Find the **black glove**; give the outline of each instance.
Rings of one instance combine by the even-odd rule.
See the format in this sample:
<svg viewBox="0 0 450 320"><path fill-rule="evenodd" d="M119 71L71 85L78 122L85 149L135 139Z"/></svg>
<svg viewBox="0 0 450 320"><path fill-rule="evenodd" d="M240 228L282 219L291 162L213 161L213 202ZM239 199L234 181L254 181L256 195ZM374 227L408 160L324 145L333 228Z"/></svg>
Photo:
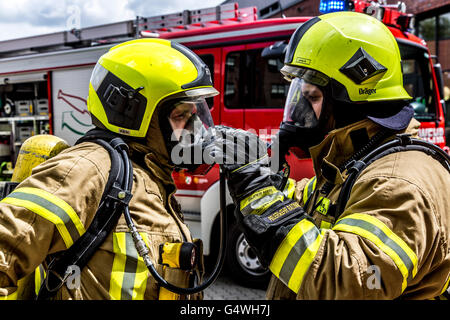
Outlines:
<svg viewBox="0 0 450 320"><path fill-rule="evenodd" d="M269 158L267 152L267 144L259 139L255 134L247 131L221 126L215 126L216 135L214 145L210 149L210 154L221 166L227 179L230 193L236 206L235 216L248 242L256 252L262 264L268 266L275 251L273 237L277 234L284 234L290 227L293 218L297 221L304 213L303 209L296 202L291 199L293 192L293 180L288 181L283 175L271 171ZM284 192L289 184L291 192Z"/></svg>

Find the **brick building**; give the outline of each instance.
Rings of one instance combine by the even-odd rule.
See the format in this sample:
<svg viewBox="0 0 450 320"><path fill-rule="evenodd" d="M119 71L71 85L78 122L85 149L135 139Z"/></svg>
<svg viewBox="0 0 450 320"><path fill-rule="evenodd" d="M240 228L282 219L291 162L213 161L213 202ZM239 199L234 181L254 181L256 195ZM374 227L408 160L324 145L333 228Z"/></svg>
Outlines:
<svg viewBox="0 0 450 320"><path fill-rule="evenodd" d="M444 82L447 87L450 87L450 0L403 0L407 5L407 12L413 13L416 17L415 28L415 33L426 40L432 54L437 55L444 71Z"/></svg>

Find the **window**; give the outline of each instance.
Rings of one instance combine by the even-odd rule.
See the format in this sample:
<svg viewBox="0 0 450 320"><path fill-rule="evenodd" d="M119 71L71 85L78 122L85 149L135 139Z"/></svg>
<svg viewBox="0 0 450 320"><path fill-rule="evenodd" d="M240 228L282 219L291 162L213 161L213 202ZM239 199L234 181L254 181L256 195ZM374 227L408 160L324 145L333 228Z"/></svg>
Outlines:
<svg viewBox="0 0 450 320"><path fill-rule="evenodd" d="M415 118L421 121L427 121L434 120L436 107L435 108L434 90L431 73L428 53L423 49L414 46L398 43L402 58L402 63L404 87L413 100L412 104L415 111Z"/></svg>
<svg viewBox="0 0 450 320"><path fill-rule="evenodd" d="M199 55L199 56L203 62L207 65L211 73L211 76L213 84L214 86L214 56L211 54L205 54L203 55ZM209 97L211 98L207 98L206 101L207 102L210 109L213 107L214 97Z"/></svg>
<svg viewBox="0 0 450 320"><path fill-rule="evenodd" d="M226 58L225 69L225 91L224 96L225 106L229 108L283 108L289 85L287 81L283 79L280 70L283 64L279 59L263 58L261 56L262 49L255 49L257 50L239 51L229 53Z"/></svg>
<svg viewBox="0 0 450 320"><path fill-rule="evenodd" d="M280 5L279 1L276 2L260 10L260 17L262 18L266 16L266 15L270 15L274 13L275 11L280 9Z"/></svg>
<svg viewBox="0 0 450 320"><path fill-rule="evenodd" d="M450 39L450 12L449 12L439 16L439 39L441 40Z"/></svg>
<svg viewBox="0 0 450 320"><path fill-rule="evenodd" d="M238 52L232 52L227 55L225 65L225 88L224 99L225 105L229 108L242 108L249 103L248 98L249 98L247 93L248 87L249 75L251 72L247 55L245 51Z"/></svg>
<svg viewBox="0 0 450 320"><path fill-rule="evenodd" d="M436 33L436 20L435 17L433 17L419 21L418 26L418 36L422 38L426 41L431 41L435 40L436 36L435 31Z"/></svg>

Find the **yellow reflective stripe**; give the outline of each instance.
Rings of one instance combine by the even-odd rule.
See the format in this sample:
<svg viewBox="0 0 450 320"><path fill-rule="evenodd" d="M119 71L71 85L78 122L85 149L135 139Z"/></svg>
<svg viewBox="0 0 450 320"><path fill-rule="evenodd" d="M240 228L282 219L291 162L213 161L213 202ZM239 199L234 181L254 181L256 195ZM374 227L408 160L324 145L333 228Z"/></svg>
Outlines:
<svg viewBox="0 0 450 320"><path fill-rule="evenodd" d="M55 224L65 243L67 248L71 246L85 231L84 227L75 211L65 201L50 193L40 189L24 187L25 188L19 188L2 200L2 202L25 208L37 214Z"/></svg>
<svg viewBox="0 0 450 320"><path fill-rule="evenodd" d="M0 296L0 300L17 300L18 289L17 291L16 289L16 291L6 296Z"/></svg>
<svg viewBox="0 0 450 320"><path fill-rule="evenodd" d="M111 299L122 300L143 300L146 288L148 276L148 271L142 258L138 256L131 234L128 232L120 232L118 233L113 233L113 252L115 253L111 276L109 294L110 292ZM141 234L148 247L149 243L147 234L141 232Z"/></svg>
<svg viewBox="0 0 450 320"><path fill-rule="evenodd" d="M365 214L352 214L337 221L332 230L337 231L342 231L356 234L369 240L377 246L394 261L403 276L402 287L402 292L406 289L408 277L414 278L417 272L417 257L413 250L399 237L386 226L383 222L372 216Z"/></svg>
<svg viewBox="0 0 450 320"><path fill-rule="evenodd" d="M111 275L109 293L112 299L117 300L121 300L121 285L123 281L125 264L126 258L126 250L125 233L113 233L113 251L115 254L113 262L112 270Z"/></svg>
<svg viewBox="0 0 450 320"><path fill-rule="evenodd" d="M325 221L321 221L321 223L320 228L323 229L331 229L332 225L330 222Z"/></svg>
<svg viewBox="0 0 450 320"><path fill-rule="evenodd" d="M442 295L448 288L450 283L450 275L449 275L445 284L440 294Z"/></svg>
<svg viewBox="0 0 450 320"><path fill-rule="evenodd" d="M42 282L45 277L45 271L42 265L39 265L33 272L24 277L20 278L17 282L17 287L14 292L7 296L0 296L0 300L29 300L33 299L38 295L40 287Z"/></svg>
<svg viewBox="0 0 450 320"><path fill-rule="evenodd" d="M146 265L145 266L144 260L140 257L139 256L137 266L135 279L134 283L133 300L143 300L145 294L149 272ZM143 239L147 246L148 248L149 246L149 241L148 234L146 233L140 233Z"/></svg>
<svg viewBox="0 0 450 320"><path fill-rule="evenodd" d="M265 154L264 156L251 162L244 165L232 171L232 173L233 173L237 171L239 171L250 165L254 164L254 163L264 159L268 157L268 154Z"/></svg>
<svg viewBox="0 0 450 320"><path fill-rule="evenodd" d="M44 267L41 265L39 265L35 270L35 278L34 276L35 284L35 291L36 297L38 294L42 283L46 276L46 273Z"/></svg>
<svg viewBox="0 0 450 320"><path fill-rule="evenodd" d="M284 194L287 198L292 199L295 191L296 183L294 179L290 178L287 181L286 185L283 191Z"/></svg>
<svg viewBox="0 0 450 320"><path fill-rule="evenodd" d="M308 183L306 185L303 192L303 205L305 205L309 197L310 197L314 190L316 185L316 176L314 176L314 177L310 179Z"/></svg>
<svg viewBox="0 0 450 320"><path fill-rule="evenodd" d="M55 224L67 248L68 248L72 245L74 241L71 236L65 225L63 220L49 211L32 202L25 200L16 199L8 197L4 199L3 198L2 202L18 206L23 207L37 214Z"/></svg>
<svg viewBox="0 0 450 320"><path fill-rule="evenodd" d="M265 203L263 206L256 208L250 212L251 214L260 215L263 213L270 207L275 203L279 201L283 201L284 197L285 196L279 195L269 202Z"/></svg>
<svg viewBox="0 0 450 320"><path fill-rule="evenodd" d="M274 186L270 186L258 190L252 194L240 201L240 209L242 212L242 209L246 207L251 203L266 196L275 194L279 192Z"/></svg>
<svg viewBox="0 0 450 320"><path fill-rule="evenodd" d="M325 231L320 232L313 223L304 218L291 229L278 248L273 258L269 267L272 273L277 277L293 291L298 292L303 281L304 276L309 268L317 253Z"/></svg>
<svg viewBox="0 0 450 320"><path fill-rule="evenodd" d="M70 205L60 198L46 191L36 188L32 188L24 187L18 189L13 192L22 192L36 195L41 197L52 203L62 209L68 215L78 231L79 234L81 235L85 233L85 229L78 215Z"/></svg>
<svg viewBox="0 0 450 320"><path fill-rule="evenodd" d="M270 186L261 189L255 192L240 202L240 210L243 215L247 215L252 214L259 215L264 212L272 205L276 202L284 200L284 194L274 187Z"/></svg>

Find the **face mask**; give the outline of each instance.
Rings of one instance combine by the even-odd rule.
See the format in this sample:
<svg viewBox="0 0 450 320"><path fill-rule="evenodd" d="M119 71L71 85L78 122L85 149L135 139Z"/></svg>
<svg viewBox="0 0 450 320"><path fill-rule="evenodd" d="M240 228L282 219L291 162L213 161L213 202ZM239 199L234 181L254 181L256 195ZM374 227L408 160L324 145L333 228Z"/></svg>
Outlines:
<svg viewBox="0 0 450 320"><path fill-rule="evenodd" d="M212 142L211 128L213 127L213 121L207 104L204 98L193 100L184 100L176 102L167 114L166 119L171 132L170 139L166 145L167 146L171 161L175 166L176 170L186 169L190 174L205 174L211 167L213 163L206 163L203 155L205 147Z"/></svg>
<svg viewBox="0 0 450 320"><path fill-rule="evenodd" d="M304 158L309 156L309 148L320 143L324 138L327 132L328 110L324 93L324 87L318 86L299 78L294 78L291 83L285 106L283 120L280 126L280 130L274 140L273 151L276 147L282 160L289 150L293 152L298 158ZM283 161L279 163L282 165Z"/></svg>
<svg viewBox="0 0 450 320"><path fill-rule="evenodd" d="M304 79L295 78L291 83L286 102L284 111L283 122L291 123L300 128L312 128L316 127L323 107L324 96L320 87L302 80Z"/></svg>

